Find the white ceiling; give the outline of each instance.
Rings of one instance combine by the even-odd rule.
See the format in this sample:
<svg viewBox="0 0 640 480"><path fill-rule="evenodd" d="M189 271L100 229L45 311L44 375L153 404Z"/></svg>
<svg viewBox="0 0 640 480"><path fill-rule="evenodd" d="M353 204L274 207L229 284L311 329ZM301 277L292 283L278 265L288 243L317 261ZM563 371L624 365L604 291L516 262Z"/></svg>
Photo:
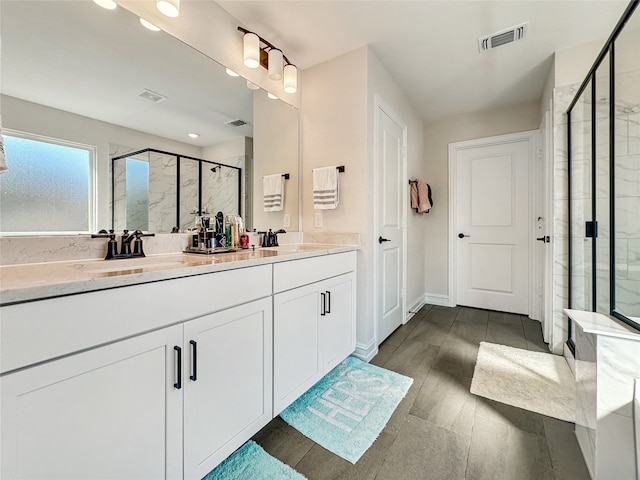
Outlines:
<svg viewBox="0 0 640 480"><path fill-rule="evenodd" d="M540 99L555 51L600 40L604 43L628 4L627 0L474 1L394 0L361 1L341 0L322 1L276 0L218 0L219 4L243 25L282 49L289 60L304 70L367 44L371 47L398 83L424 120L428 121L474 112L520 104ZM525 40L482 53L478 53L477 38L489 34L529 21L528 36Z"/></svg>

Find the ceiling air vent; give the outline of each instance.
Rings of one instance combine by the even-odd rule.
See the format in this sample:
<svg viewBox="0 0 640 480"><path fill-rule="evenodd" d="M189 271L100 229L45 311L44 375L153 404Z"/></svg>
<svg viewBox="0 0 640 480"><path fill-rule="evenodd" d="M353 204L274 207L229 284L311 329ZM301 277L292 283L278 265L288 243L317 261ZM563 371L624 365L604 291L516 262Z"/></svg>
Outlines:
<svg viewBox="0 0 640 480"><path fill-rule="evenodd" d="M153 103L159 103L167 99L169 97L164 96L164 95L154 92L148 89L144 89L139 92L138 91L137 97L138 96Z"/></svg>
<svg viewBox="0 0 640 480"><path fill-rule="evenodd" d="M528 22L482 37L478 38L478 47L480 52L484 52L497 47L524 39L526 37L528 29Z"/></svg>
<svg viewBox="0 0 640 480"><path fill-rule="evenodd" d="M227 125L229 125L234 127L238 127L243 126L248 124L249 122L239 119L234 119L236 120L231 120L224 123Z"/></svg>

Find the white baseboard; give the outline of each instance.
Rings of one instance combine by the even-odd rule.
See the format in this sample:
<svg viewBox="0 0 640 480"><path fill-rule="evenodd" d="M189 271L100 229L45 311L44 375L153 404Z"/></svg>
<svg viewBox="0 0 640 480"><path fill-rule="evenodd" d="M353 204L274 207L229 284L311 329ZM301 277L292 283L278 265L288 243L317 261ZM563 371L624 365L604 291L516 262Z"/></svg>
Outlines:
<svg viewBox="0 0 640 480"><path fill-rule="evenodd" d="M448 295L437 294L433 294L425 293L424 298L425 303L433 305L449 307L449 299Z"/></svg>
<svg viewBox="0 0 640 480"><path fill-rule="evenodd" d="M424 296L422 296L415 300L407 309L405 321L404 323L406 323L425 305L425 301Z"/></svg>
<svg viewBox="0 0 640 480"><path fill-rule="evenodd" d="M370 343L366 345L356 343L356 348L353 355L363 361L368 362L378 353L378 347L375 339L372 339Z"/></svg>

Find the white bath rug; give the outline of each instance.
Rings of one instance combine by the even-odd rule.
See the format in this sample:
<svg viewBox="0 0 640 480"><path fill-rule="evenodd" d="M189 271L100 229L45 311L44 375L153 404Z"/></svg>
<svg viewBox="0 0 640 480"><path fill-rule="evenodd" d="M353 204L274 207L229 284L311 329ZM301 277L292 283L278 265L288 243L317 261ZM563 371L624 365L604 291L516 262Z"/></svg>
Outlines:
<svg viewBox="0 0 640 480"><path fill-rule="evenodd" d="M546 353L535 352L492 343L482 342L480 345L470 391L474 394L523 409L575 423L575 379L564 357Z"/></svg>

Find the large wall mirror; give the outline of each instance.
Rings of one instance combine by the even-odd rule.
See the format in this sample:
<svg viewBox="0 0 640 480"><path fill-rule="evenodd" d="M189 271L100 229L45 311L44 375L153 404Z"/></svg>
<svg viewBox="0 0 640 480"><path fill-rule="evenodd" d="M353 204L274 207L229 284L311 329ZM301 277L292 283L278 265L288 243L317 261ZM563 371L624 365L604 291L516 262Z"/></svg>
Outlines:
<svg viewBox="0 0 640 480"><path fill-rule="evenodd" d="M245 217L247 227L260 229L284 227L286 215L288 230L298 231L298 110L283 101L268 99L265 91L248 89L246 79L229 76L222 65L164 32L145 29L134 14L121 7L110 12L89 1L39 1L3 0L0 4L2 39L1 121L4 135L31 135L95 148L95 160L90 166L95 203L87 207L91 228L131 228L128 220L144 218L149 231L168 234L174 226L183 231L193 223L194 211L201 208L215 215L217 211ZM263 212L262 176L287 172L284 209L280 212ZM16 200L12 208L5 202L4 218L20 217L22 225L39 225L48 215L42 211L22 211L17 206L23 202ZM111 159L147 149L173 154L136 154L130 159L130 186L127 182L127 168L111 170ZM0 179L5 184L21 167L8 156L9 169ZM55 192L48 187L38 193L54 203L65 191ZM14 233L41 233L48 228L25 229ZM123 198L127 191L136 193L136 200ZM139 211L127 213L127 204ZM182 190L182 198L177 202L176 191ZM185 158L178 167L175 156ZM203 170L196 159L205 162ZM204 190L198 198L197 188Z"/></svg>

